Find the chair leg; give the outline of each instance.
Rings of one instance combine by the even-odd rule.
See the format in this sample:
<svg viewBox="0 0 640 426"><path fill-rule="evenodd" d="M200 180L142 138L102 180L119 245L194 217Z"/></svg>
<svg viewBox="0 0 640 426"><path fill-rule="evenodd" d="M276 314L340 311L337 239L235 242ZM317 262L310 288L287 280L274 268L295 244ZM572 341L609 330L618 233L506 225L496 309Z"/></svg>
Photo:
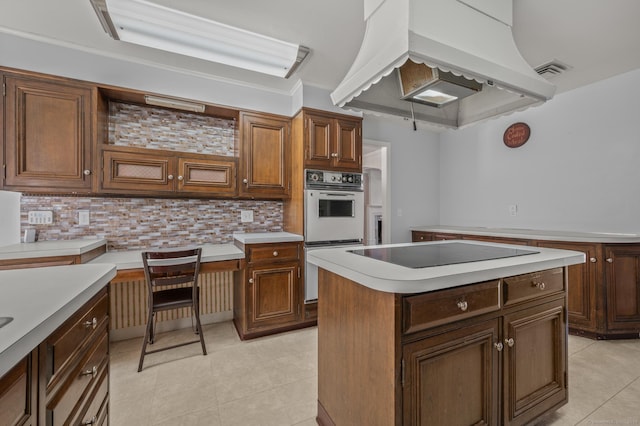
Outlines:
<svg viewBox="0 0 640 426"><path fill-rule="evenodd" d="M203 353L203 355L207 355L206 347L205 345L202 328L199 315L199 310L197 305L194 305L192 310L195 315L196 321L196 327L197 333L199 336L200 341Z"/></svg>
<svg viewBox="0 0 640 426"><path fill-rule="evenodd" d="M145 357L147 344L152 337L153 333L153 317L154 315L152 310L150 308L149 312L146 329L145 334L143 341L141 352L138 369L138 373L142 370L144 358Z"/></svg>

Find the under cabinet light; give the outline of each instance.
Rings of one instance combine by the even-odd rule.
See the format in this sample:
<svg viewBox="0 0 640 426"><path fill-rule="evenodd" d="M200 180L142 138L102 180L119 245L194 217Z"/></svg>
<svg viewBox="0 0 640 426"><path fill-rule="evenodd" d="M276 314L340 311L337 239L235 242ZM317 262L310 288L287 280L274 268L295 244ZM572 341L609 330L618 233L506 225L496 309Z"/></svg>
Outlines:
<svg viewBox="0 0 640 426"><path fill-rule="evenodd" d="M201 113L205 111L205 105L203 104L185 101L178 99L149 95L145 95L144 99L146 104L150 105L159 106L183 110Z"/></svg>
<svg viewBox="0 0 640 426"><path fill-rule="evenodd" d="M286 78L292 74L309 53L308 48L241 29L150 2L145 0L90 0L105 31L114 39L185 55L259 72Z"/></svg>

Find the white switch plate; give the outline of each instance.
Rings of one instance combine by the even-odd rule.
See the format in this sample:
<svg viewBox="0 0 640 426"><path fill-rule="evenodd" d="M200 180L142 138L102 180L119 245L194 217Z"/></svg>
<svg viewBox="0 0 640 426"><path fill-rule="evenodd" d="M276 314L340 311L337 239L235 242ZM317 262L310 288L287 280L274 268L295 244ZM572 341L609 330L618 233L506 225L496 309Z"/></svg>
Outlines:
<svg viewBox="0 0 640 426"><path fill-rule="evenodd" d="M251 210L241 210L241 222L245 223L252 222L253 222L253 211Z"/></svg>
<svg viewBox="0 0 640 426"><path fill-rule="evenodd" d="M518 212L518 208L517 204L512 204L508 206L509 215L512 216L517 216Z"/></svg>
<svg viewBox="0 0 640 426"><path fill-rule="evenodd" d="M53 220L52 211L28 211L28 224L52 224Z"/></svg>
<svg viewBox="0 0 640 426"><path fill-rule="evenodd" d="M78 224L81 226L86 226L90 224L90 212L87 210L79 210L78 213Z"/></svg>

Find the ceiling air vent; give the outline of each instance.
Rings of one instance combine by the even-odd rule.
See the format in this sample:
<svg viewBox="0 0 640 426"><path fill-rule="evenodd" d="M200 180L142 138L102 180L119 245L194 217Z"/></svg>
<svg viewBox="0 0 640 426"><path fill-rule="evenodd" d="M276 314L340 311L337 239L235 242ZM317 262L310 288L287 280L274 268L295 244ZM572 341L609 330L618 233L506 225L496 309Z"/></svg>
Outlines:
<svg viewBox="0 0 640 426"><path fill-rule="evenodd" d="M563 73L571 69L572 67L568 65L557 60L553 60L535 68L535 70L540 76L547 77L552 77Z"/></svg>

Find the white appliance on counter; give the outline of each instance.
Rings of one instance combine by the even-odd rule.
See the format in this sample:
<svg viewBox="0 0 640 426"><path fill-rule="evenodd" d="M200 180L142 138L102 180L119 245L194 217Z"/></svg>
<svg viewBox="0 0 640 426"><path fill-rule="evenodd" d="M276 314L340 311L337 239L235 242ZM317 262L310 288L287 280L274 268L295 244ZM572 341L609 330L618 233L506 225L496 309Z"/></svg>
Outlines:
<svg viewBox="0 0 640 426"><path fill-rule="evenodd" d="M4 191L0 191L0 246L5 246L20 243L20 207L21 193L17 192Z"/></svg>
<svg viewBox="0 0 640 426"><path fill-rule="evenodd" d="M353 247L362 246L364 235L364 200L362 173L341 172L314 170L305 170L304 210L305 218L304 224L305 254L305 262L308 251L322 248ZM306 262L305 271L305 303L317 301L318 293L318 276L317 266Z"/></svg>

